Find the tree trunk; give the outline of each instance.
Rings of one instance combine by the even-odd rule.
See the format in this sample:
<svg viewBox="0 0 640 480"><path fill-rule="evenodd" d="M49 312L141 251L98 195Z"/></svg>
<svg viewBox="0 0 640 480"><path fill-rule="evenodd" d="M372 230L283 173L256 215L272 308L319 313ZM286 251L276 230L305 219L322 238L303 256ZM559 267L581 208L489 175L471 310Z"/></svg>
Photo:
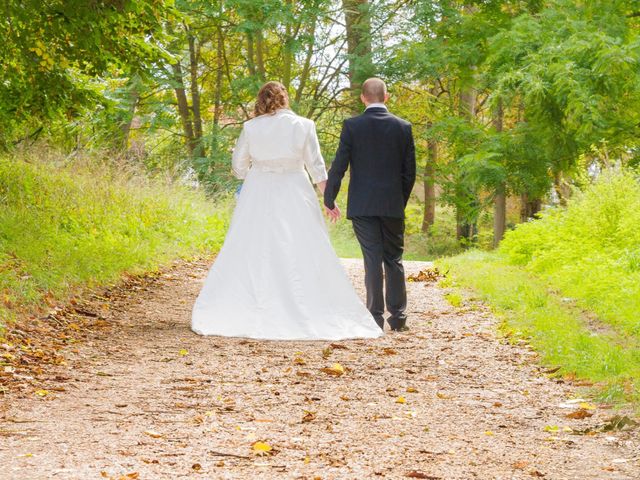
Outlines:
<svg viewBox="0 0 640 480"><path fill-rule="evenodd" d="M493 247L497 248L504 235L506 228L506 186L504 183L499 185L495 193L494 200L494 226ZM499 133L503 131L503 124L504 114L502 102L503 101L499 100L492 121L495 131Z"/></svg>
<svg viewBox="0 0 640 480"><path fill-rule="evenodd" d="M558 201L561 206L566 206L569 198L571 194L571 189L570 185L564 178L562 172L558 171L554 173L554 189L558 198Z"/></svg>
<svg viewBox="0 0 640 480"><path fill-rule="evenodd" d="M435 167L438 161L438 154L439 154L437 141L433 139L428 139L428 154L425 165L423 178L424 194L424 209L422 227L423 232L428 233L430 228L435 223L435 205L436 201L434 176L435 174Z"/></svg>
<svg viewBox="0 0 640 480"><path fill-rule="evenodd" d="M532 218L540 211L542 205L541 199L537 198L531 198L526 192L521 195L521 221L525 222Z"/></svg>
<svg viewBox="0 0 640 480"><path fill-rule="evenodd" d="M468 242L472 242L474 237L477 232L477 226L475 222L470 223L467 210L477 201L473 193L465 192L463 188L459 187L457 192L458 202L456 206L456 234L458 240L465 238ZM472 121L476 114L476 92L472 85L461 89L459 96L459 115ZM459 174L458 182L462 182L464 173Z"/></svg>
<svg viewBox="0 0 640 480"><path fill-rule="evenodd" d="M222 108L222 91L221 93L222 86L224 63L224 50L225 48L222 28L218 25L217 32L216 72L214 103L214 116L213 121L215 127L219 126Z"/></svg>
<svg viewBox="0 0 640 480"><path fill-rule="evenodd" d="M186 144L190 154L193 156L194 150L194 136L192 123L186 94L184 84L181 64L178 62L172 66L175 81L177 86L174 89L178 106L178 110L181 120Z"/></svg>
<svg viewBox="0 0 640 480"><path fill-rule="evenodd" d="M263 82L266 78L266 73L264 61L264 40L262 32L258 31L256 35L256 65L257 73L260 78Z"/></svg>
<svg viewBox="0 0 640 480"><path fill-rule="evenodd" d="M299 103L302 97L307 82L310 74L311 61L315 44L315 38L316 20L314 19L311 25L309 34L310 40L309 45L308 45L302 72L300 77L300 81L298 87L296 91L295 100L296 103Z"/></svg>
<svg viewBox="0 0 640 480"><path fill-rule="evenodd" d="M192 104L191 108L193 121L194 151L193 153L195 157L202 157L206 154L202 140L203 134L200 100L200 93L198 83L198 71L199 47L197 44L197 40L193 35L189 34L188 38L190 57L190 85Z"/></svg>
<svg viewBox="0 0 640 480"><path fill-rule="evenodd" d="M251 76L256 76L256 71L254 55L254 40L252 32L247 32L247 65Z"/></svg>
<svg viewBox="0 0 640 480"><path fill-rule="evenodd" d="M285 43L283 47L283 70L282 83L288 92L290 85L293 60L293 48L292 27L290 21L288 21L285 30ZM285 0L288 9L293 10L293 0Z"/></svg>
<svg viewBox="0 0 640 480"><path fill-rule="evenodd" d="M121 141L121 147L123 150L127 150L129 143L129 139L131 128L135 115L136 108L137 108L140 97L136 84L132 85L128 95L130 104L127 113L126 117L120 126L122 134Z"/></svg>
<svg viewBox="0 0 640 480"><path fill-rule="evenodd" d="M349 72L350 89L356 98L359 94L359 90L362 84L366 79L374 74L374 69L371 56L372 51L371 38L371 28L370 7L369 0L342 0L342 5L345 17L347 41L347 52L349 56ZM359 110L356 102L353 109Z"/></svg>

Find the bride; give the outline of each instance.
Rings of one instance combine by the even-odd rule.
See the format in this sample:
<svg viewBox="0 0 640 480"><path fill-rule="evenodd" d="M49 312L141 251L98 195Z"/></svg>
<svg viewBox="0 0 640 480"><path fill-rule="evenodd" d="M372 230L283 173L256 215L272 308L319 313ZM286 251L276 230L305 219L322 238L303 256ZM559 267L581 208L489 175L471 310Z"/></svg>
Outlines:
<svg viewBox="0 0 640 480"><path fill-rule="evenodd" d="M232 165L235 175L244 181L224 244L211 268L193 308L191 329L198 334L267 339L296 340L363 338L379 337L383 333L357 295L332 247L316 195L308 175L323 193L327 176L313 121L299 116L289 109L288 95L283 85L277 82L268 82L260 89L255 107L255 118L246 122L233 152Z"/></svg>

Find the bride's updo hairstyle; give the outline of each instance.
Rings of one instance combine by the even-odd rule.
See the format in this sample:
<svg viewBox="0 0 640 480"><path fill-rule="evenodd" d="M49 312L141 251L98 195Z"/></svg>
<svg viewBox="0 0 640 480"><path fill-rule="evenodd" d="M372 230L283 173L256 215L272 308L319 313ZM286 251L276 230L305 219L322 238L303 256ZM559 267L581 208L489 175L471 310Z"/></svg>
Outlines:
<svg viewBox="0 0 640 480"><path fill-rule="evenodd" d="M286 88L279 82L271 81L264 84L259 91L257 97L254 109L255 116L258 116L266 114L274 114L278 109L289 108L289 98Z"/></svg>

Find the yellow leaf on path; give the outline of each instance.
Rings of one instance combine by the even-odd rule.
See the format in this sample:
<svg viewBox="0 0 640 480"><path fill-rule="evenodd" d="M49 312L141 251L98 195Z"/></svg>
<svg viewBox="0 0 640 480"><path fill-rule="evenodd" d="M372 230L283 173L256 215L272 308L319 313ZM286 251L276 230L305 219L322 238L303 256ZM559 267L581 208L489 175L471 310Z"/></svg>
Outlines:
<svg viewBox="0 0 640 480"><path fill-rule="evenodd" d="M594 410L597 408L594 404L586 402L583 402L579 404L579 408L586 410Z"/></svg>
<svg viewBox="0 0 640 480"><path fill-rule="evenodd" d="M36 390L35 393L37 395L43 397L49 394L49 392L48 391L43 389L38 389L40 390Z"/></svg>
<svg viewBox="0 0 640 480"><path fill-rule="evenodd" d="M185 349L181 349L179 352L180 356L184 356L188 355L189 351Z"/></svg>
<svg viewBox="0 0 640 480"><path fill-rule="evenodd" d="M405 397L401 396L399 396L395 401L395 403L404 404L406 403L406 401Z"/></svg>
<svg viewBox="0 0 640 480"><path fill-rule="evenodd" d="M305 365L306 363L305 359L299 356L296 356L293 363L297 365Z"/></svg>
<svg viewBox="0 0 640 480"><path fill-rule="evenodd" d="M255 455L262 456L271 454L272 450L273 450L271 446L267 443L261 441L257 441L252 444L253 451Z"/></svg>
<svg viewBox="0 0 640 480"><path fill-rule="evenodd" d="M408 387L407 386L406 391L408 393L416 393L419 391L414 387L410 387L412 386Z"/></svg>
<svg viewBox="0 0 640 480"><path fill-rule="evenodd" d="M488 431L483 432L485 433L485 435L489 436L493 436L495 435L493 431L488 430Z"/></svg>
<svg viewBox="0 0 640 480"><path fill-rule="evenodd" d="M330 368L322 368L320 369L321 371L330 375L340 376L344 374L345 370L343 366L338 363L334 363Z"/></svg>
<svg viewBox="0 0 640 480"><path fill-rule="evenodd" d="M150 430L148 430L143 433L153 438L162 438L163 436L163 434Z"/></svg>

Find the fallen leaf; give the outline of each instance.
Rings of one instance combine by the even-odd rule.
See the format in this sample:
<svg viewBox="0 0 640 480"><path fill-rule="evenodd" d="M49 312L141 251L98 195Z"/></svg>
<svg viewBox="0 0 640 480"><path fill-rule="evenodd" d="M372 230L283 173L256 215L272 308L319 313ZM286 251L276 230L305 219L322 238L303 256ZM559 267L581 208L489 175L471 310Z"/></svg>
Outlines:
<svg viewBox="0 0 640 480"><path fill-rule="evenodd" d="M409 386L409 387L406 388L406 392L409 393L416 393L419 391L414 387Z"/></svg>
<svg viewBox="0 0 640 480"><path fill-rule="evenodd" d="M442 478L441 477L429 475L425 473L419 471L413 470L404 475L408 478L413 478L431 480L439 480Z"/></svg>
<svg viewBox="0 0 640 480"><path fill-rule="evenodd" d="M321 368L320 370L325 373L330 375L339 376L344 375L345 371L344 367L338 363L334 363L330 368Z"/></svg>
<svg viewBox="0 0 640 480"><path fill-rule="evenodd" d="M181 356L185 356L188 355L188 350L184 349L182 349L179 351L179 355Z"/></svg>
<svg viewBox="0 0 640 480"><path fill-rule="evenodd" d="M192 465L192 469L195 471L199 471L203 468L202 467L199 463L196 463Z"/></svg>
<svg viewBox="0 0 640 480"><path fill-rule="evenodd" d="M40 389L35 391L35 394L41 397L47 396L49 393L48 391L43 389Z"/></svg>
<svg viewBox="0 0 640 480"><path fill-rule="evenodd" d="M315 412L304 410L304 414L302 418L302 422L305 423L310 422L316 419L316 412Z"/></svg>
<svg viewBox="0 0 640 480"><path fill-rule="evenodd" d="M260 441L259 441L252 443L253 452L255 455L262 456L268 455L272 454L273 449L272 448L268 443Z"/></svg>
<svg viewBox="0 0 640 480"><path fill-rule="evenodd" d="M296 356L293 363L297 365L305 365L306 363L305 359L299 356Z"/></svg>
<svg viewBox="0 0 640 480"><path fill-rule="evenodd" d="M406 401L405 397L401 396L399 396L395 401L395 403L404 404L406 403Z"/></svg>
<svg viewBox="0 0 640 480"><path fill-rule="evenodd" d="M418 274L413 274L408 276L407 281L410 282L433 282L438 280L442 275L436 266L432 268L428 268L423 270L420 270Z"/></svg>
<svg viewBox="0 0 640 480"><path fill-rule="evenodd" d="M566 417L572 419L582 419L587 418L593 416L593 413L592 413L585 409L581 408L573 412L566 414Z"/></svg>
<svg viewBox="0 0 640 480"><path fill-rule="evenodd" d="M397 351L395 349L387 347L386 347L382 349L384 355L396 355L397 353Z"/></svg>
<svg viewBox="0 0 640 480"><path fill-rule="evenodd" d="M148 430L143 433L153 438L162 438L163 436L163 434L150 430Z"/></svg>

